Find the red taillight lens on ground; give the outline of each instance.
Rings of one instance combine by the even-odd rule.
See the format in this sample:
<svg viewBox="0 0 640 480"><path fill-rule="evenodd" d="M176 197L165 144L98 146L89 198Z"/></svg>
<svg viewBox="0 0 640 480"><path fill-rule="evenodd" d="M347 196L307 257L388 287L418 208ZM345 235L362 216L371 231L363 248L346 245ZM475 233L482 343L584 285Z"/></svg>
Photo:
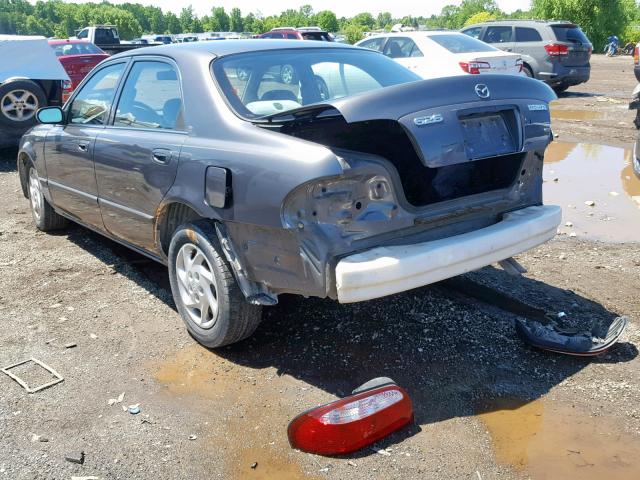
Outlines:
<svg viewBox="0 0 640 480"><path fill-rule="evenodd" d="M73 85L71 81L69 80L65 80L64 82L63 80L62 91L62 100L64 104L67 100L68 100L71 95L73 91Z"/></svg>
<svg viewBox="0 0 640 480"><path fill-rule="evenodd" d="M549 44L544 47L548 55L553 57L556 56L561 56L568 55L569 51L569 49L567 45L555 44Z"/></svg>
<svg viewBox="0 0 640 480"><path fill-rule="evenodd" d="M324 455L334 455L350 453L372 444L413 421L413 409L411 401L406 392L396 384L378 386L306 412L295 418L288 427L289 440L292 447L306 452Z"/></svg>
<svg viewBox="0 0 640 480"><path fill-rule="evenodd" d="M463 71L470 74L480 74L482 69L490 69L490 64L486 62L473 61L469 62L458 62Z"/></svg>

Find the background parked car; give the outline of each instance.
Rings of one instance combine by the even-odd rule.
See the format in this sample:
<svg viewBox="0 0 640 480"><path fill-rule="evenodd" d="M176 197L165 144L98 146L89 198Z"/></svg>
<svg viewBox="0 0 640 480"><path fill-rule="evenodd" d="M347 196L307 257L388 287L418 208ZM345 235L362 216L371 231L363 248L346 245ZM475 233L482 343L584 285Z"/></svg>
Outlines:
<svg viewBox="0 0 640 480"><path fill-rule="evenodd" d="M573 86L587 82L590 77L590 62L593 46L578 25L565 21L504 20L473 25L462 30L463 33L493 45L503 50L516 53L522 56L524 63L524 72L529 76L544 81L558 92L562 92Z"/></svg>
<svg viewBox="0 0 640 480"><path fill-rule="evenodd" d="M49 40L49 44L53 49L60 62L69 76L70 82L64 85L62 97L63 102L67 100L70 95L89 72L98 64L109 56L99 48L90 42L74 39L66 40Z"/></svg>
<svg viewBox="0 0 640 480"><path fill-rule="evenodd" d="M11 61L0 61L0 147L16 146L22 134L36 123L36 111L43 106L57 106L62 104L63 81L68 81L69 77L44 37L28 37L5 35L0 35L0 59L10 59Z"/></svg>
<svg viewBox="0 0 640 480"><path fill-rule="evenodd" d="M303 40L334 41L333 37L328 32L324 31L318 27L302 27L300 28L286 27L275 28L270 31L260 35L256 38L271 39L282 39Z"/></svg>
<svg viewBox="0 0 640 480"><path fill-rule="evenodd" d="M516 54L505 52L478 40L458 32L444 31L422 31L414 32L391 33L373 36L359 42L355 45L381 52L426 79L469 74L481 74L485 73L522 75L523 65L521 57Z"/></svg>

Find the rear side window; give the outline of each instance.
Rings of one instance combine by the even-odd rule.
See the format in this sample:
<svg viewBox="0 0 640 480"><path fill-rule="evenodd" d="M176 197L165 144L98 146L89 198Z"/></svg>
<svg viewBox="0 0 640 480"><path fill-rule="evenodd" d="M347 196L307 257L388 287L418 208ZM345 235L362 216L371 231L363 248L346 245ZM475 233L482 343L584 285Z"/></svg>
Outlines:
<svg viewBox="0 0 640 480"><path fill-rule="evenodd" d="M584 33L578 26L572 25L567 25L565 26L553 26L551 27L558 41L566 42L579 43L590 43L589 40Z"/></svg>
<svg viewBox="0 0 640 480"><path fill-rule="evenodd" d="M431 41L435 42L452 53L461 53L484 52L495 51L496 49L486 43L463 34L444 34L440 35L433 35L428 37Z"/></svg>
<svg viewBox="0 0 640 480"><path fill-rule="evenodd" d="M95 30L95 41L100 44L101 43L108 43L115 42L117 36L114 29L108 28L100 28Z"/></svg>
<svg viewBox="0 0 640 480"><path fill-rule="evenodd" d="M542 41L542 37L536 29L530 28L520 27L516 27L515 31L516 35L516 42L535 42Z"/></svg>
<svg viewBox="0 0 640 480"><path fill-rule="evenodd" d="M389 57L394 59L399 58L422 57L423 55L413 40L406 38L402 38L390 37L384 49L384 54Z"/></svg>
<svg viewBox="0 0 640 480"><path fill-rule="evenodd" d="M287 35L287 39L298 39L298 36L297 35L292 33L288 33Z"/></svg>
<svg viewBox="0 0 640 480"><path fill-rule="evenodd" d="M505 43L512 42L513 38L512 27L508 26L491 26L487 28L484 41L488 43Z"/></svg>
<svg viewBox="0 0 640 480"><path fill-rule="evenodd" d="M463 33L473 38L478 39L479 39L482 29L482 27L475 27L463 31L462 33Z"/></svg>
<svg viewBox="0 0 640 480"><path fill-rule="evenodd" d="M124 69L124 63L104 67L91 77L78 93L71 104L69 118L70 123L77 124L104 125L107 119L107 115L112 102L119 79Z"/></svg>
<svg viewBox="0 0 640 480"><path fill-rule="evenodd" d="M121 93L116 112L114 125L126 127L152 129L165 129L172 130L177 128L182 110L182 102L181 91L177 71L172 65L163 62L151 61L141 61L135 63L131 69Z"/></svg>

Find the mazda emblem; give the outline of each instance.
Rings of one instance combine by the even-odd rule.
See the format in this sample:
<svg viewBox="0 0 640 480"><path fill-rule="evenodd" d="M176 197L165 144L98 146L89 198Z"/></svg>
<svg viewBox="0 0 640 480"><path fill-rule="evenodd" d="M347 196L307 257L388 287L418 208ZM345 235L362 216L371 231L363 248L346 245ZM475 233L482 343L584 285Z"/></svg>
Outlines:
<svg viewBox="0 0 640 480"><path fill-rule="evenodd" d="M483 99L487 99L490 97L490 93L489 89L486 85L482 84L477 84L475 87L475 91L479 98Z"/></svg>

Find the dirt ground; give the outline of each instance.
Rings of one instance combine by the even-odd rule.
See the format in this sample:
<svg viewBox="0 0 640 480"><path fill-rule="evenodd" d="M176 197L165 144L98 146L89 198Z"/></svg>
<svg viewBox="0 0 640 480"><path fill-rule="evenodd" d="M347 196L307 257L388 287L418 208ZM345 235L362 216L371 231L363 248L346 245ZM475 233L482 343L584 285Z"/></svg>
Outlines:
<svg viewBox="0 0 640 480"><path fill-rule="evenodd" d="M630 148L637 135L626 102L635 85L630 57L608 59L597 55L593 61L592 81L569 91L553 105L554 131L558 136L545 169L545 201L562 203L566 223L557 239L518 258L530 271L522 278L508 277L500 268L487 268L466 277L553 313L565 312L565 325L588 327L626 314L631 321L619 345L603 356L585 359L540 352L523 345L514 332L515 315L440 284L375 301L345 306L326 300L283 297L279 306L265 310L263 322L252 339L214 352L196 345L186 332L172 302L165 269L79 226L54 236L37 232L19 186L12 153L5 153L0 168L0 367L31 358L45 362L65 378L63 382L31 395L0 372L0 479L69 479L76 477L107 479L373 479L640 479L640 187L629 168ZM345 395L365 381L387 375L407 389L415 406L415 424L370 448L348 457L328 458L297 452L288 447L286 424L301 411ZM51 379L49 375L30 364L14 370L34 385ZM64 459L85 453L82 466ZM137 416L122 408L139 404Z"/></svg>

